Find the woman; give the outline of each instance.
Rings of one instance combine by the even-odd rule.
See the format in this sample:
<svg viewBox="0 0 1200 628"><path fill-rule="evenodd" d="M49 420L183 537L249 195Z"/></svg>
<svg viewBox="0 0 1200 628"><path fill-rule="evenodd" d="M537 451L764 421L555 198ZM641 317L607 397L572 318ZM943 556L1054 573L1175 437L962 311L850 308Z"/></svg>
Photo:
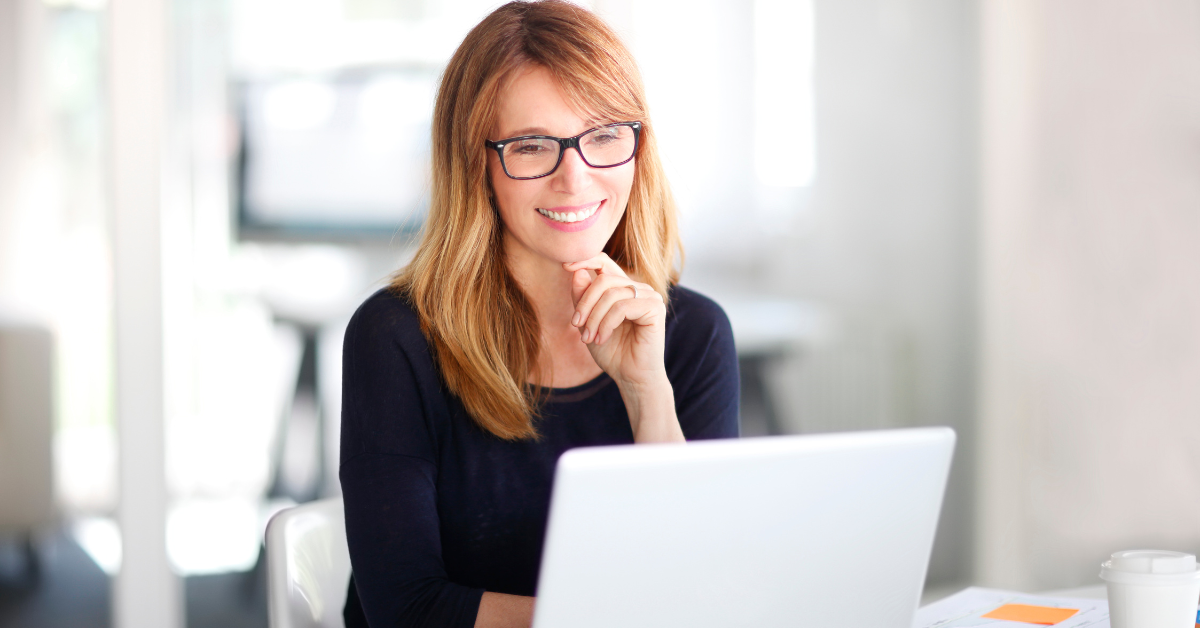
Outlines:
<svg viewBox="0 0 1200 628"><path fill-rule="evenodd" d="M738 373L731 330L718 305L675 284L678 241L673 204L659 162L639 76L630 55L603 21L575 5L554 1L503 5L470 32L444 72L435 107L431 206L425 232L414 261L358 309L345 337L341 476L353 575L345 612L348 626L529 626L555 462L565 449L585 445L674 441L737 436Z"/></svg>

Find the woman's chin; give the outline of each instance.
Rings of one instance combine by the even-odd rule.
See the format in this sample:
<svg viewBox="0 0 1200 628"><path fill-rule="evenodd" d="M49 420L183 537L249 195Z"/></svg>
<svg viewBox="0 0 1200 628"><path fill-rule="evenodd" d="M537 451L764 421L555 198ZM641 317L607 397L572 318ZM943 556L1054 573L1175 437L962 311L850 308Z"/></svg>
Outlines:
<svg viewBox="0 0 1200 628"><path fill-rule="evenodd" d="M598 247L584 247L574 248L569 251L564 251L562 255L558 256L558 261L565 264L583 261L599 256L603 251L603 246Z"/></svg>
<svg viewBox="0 0 1200 628"><path fill-rule="evenodd" d="M506 229L505 235L507 254L518 259L526 259L531 263L537 258L562 264L578 262L594 258L603 253L605 246L611 238L611 232L601 237L601 233L583 235L579 234L555 234L549 237L533 237L525 239Z"/></svg>

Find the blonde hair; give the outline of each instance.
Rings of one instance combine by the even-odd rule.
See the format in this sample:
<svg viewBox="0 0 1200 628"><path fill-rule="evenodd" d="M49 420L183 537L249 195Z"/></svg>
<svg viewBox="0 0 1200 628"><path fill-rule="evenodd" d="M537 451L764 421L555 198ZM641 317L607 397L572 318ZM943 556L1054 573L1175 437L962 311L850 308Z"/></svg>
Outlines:
<svg viewBox="0 0 1200 628"><path fill-rule="evenodd" d="M591 12L560 0L510 3L495 10L469 33L453 55L440 81L432 125L432 181L429 213L415 259L395 276L392 285L414 306L448 389L460 398L473 420L484 430L506 440L537 438L535 425L542 389L526 384L536 366L541 344L540 326L531 303L509 272L503 252L503 222L490 200L485 141L494 125L498 98L507 81L518 70L531 64L547 68L572 105L607 120L643 122L627 210L603 250L629 274L652 286L666 299L669 286L678 281L677 259L682 263L675 207L658 155L640 76L632 56L609 27Z"/></svg>

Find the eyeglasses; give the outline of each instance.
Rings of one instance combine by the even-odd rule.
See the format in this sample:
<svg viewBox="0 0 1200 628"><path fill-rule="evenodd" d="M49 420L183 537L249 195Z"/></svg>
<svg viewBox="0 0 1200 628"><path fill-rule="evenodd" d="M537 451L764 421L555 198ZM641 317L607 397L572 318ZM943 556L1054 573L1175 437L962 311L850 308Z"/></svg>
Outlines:
<svg viewBox="0 0 1200 628"><path fill-rule="evenodd" d="M622 165L633 159L638 146L642 124L638 122L621 122L590 129L574 137L564 138L541 135L522 136L498 141L485 140L485 145L496 151L506 175L513 179L523 180L541 178L551 174L557 169L567 149L575 148L587 165L594 168L609 168Z"/></svg>

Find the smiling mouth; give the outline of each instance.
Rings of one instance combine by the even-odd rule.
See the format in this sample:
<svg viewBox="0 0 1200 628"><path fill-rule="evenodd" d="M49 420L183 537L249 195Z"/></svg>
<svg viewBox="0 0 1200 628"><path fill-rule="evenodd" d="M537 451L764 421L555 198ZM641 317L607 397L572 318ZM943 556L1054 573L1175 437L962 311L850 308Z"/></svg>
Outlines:
<svg viewBox="0 0 1200 628"><path fill-rule="evenodd" d="M537 208L536 211L542 215L554 221L566 224L583 221L592 216L598 209L602 202L597 202L579 210L570 212L558 212Z"/></svg>

